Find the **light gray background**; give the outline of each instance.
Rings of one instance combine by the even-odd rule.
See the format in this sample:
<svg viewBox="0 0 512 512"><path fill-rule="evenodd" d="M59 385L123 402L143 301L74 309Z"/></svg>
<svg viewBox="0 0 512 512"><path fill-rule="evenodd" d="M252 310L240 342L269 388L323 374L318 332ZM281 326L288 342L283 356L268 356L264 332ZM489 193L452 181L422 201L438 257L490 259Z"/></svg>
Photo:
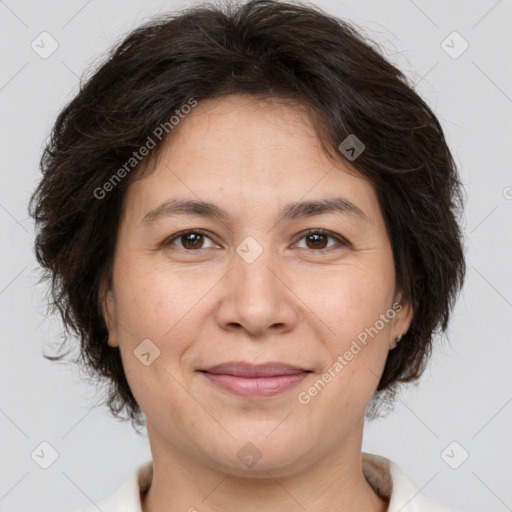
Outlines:
<svg viewBox="0 0 512 512"><path fill-rule="evenodd" d="M457 305L448 340L440 339L430 365L419 384L403 391L392 414L366 427L363 449L392 458L426 493L460 511L512 511L512 393L511 378L512 342L509 323L512 318L512 178L510 153L512 129L512 77L510 59L512 44L512 2L508 0L457 1L395 0L389 2L316 0L316 4L359 25L366 34L387 48L386 55L415 81L418 91L438 115L459 166L468 196L464 225L467 238L468 275L466 285ZM0 221L1 227L0 278L1 344L0 447L1 451L0 510L71 512L114 492L135 466L151 457L146 440L135 435L130 425L113 421L103 409L94 408L96 389L81 381L75 368L49 362L41 356L59 341L60 326L58 318L45 318L45 288L36 284L39 274L32 247L35 230L27 212L27 200L39 178L38 161L42 146L58 112L76 91L79 75L122 35L151 15L191 3L170 1L112 0L35 1L0 0L0 99L3 134L0 143ZM58 451L58 459L47 469L40 468L30 454L45 440ZM58 49L45 60L30 47L42 31L48 31L58 43ZM440 45L455 30L469 43L469 48L455 60ZM461 459L464 449L470 455L458 469L452 469ZM458 445L443 458L442 453L454 440ZM461 41L447 41L457 51Z"/></svg>

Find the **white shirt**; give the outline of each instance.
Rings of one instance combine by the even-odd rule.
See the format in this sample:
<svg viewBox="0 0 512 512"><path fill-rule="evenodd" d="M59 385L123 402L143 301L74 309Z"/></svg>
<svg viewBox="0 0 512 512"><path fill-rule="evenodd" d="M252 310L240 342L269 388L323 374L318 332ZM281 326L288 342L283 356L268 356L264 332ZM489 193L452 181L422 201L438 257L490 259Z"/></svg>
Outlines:
<svg viewBox="0 0 512 512"><path fill-rule="evenodd" d="M398 465L383 456L362 452L361 457L363 474L376 493L384 499L389 500L387 512L456 512L446 507L439 502L422 494L416 484L404 474ZM139 466L129 474L119 489L112 495L103 499L95 505L79 512L98 512L98 508L103 512L142 512L140 497L140 493L145 491L149 488L152 477L152 459Z"/></svg>

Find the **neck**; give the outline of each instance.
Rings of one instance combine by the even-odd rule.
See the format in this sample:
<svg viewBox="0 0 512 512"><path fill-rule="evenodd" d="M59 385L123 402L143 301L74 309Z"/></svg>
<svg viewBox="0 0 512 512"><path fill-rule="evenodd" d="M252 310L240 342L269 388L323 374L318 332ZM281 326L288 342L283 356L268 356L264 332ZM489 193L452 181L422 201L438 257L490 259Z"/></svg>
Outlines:
<svg viewBox="0 0 512 512"><path fill-rule="evenodd" d="M361 434L358 443L347 443L352 449L340 449L333 450L320 459L310 463L305 462L302 468L282 468L256 471L254 466L250 475L237 473L232 470L213 467L193 457L166 441L164 450L156 432L152 432L153 478L148 492L141 498L142 512L168 511L213 512L229 510L242 510L246 512L259 512L263 510L278 510L282 512L295 512L307 510L318 512L337 510L352 512L363 510L370 512L387 512L388 501L378 496L364 476L361 463ZM157 444L159 449L153 449Z"/></svg>

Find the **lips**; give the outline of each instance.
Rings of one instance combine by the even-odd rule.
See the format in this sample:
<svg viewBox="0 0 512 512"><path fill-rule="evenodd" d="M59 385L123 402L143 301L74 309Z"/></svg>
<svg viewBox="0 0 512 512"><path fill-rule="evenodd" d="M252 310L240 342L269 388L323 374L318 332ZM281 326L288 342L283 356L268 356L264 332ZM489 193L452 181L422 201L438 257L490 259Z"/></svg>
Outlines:
<svg viewBox="0 0 512 512"><path fill-rule="evenodd" d="M313 371L287 364L274 362L257 365L244 362L226 362L200 371L205 378L218 389L243 398L252 400L259 399L267 399L292 389L308 376Z"/></svg>
<svg viewBox="0 0 512 512"><path fill-rule="evenodd" d="M277 363L273 362L256 365L245 362L227 362L213 366L201 371L212 374L221 374L247 378L270 377L293 375L304 373L310 373L310 370L283 363Z"/></svg>

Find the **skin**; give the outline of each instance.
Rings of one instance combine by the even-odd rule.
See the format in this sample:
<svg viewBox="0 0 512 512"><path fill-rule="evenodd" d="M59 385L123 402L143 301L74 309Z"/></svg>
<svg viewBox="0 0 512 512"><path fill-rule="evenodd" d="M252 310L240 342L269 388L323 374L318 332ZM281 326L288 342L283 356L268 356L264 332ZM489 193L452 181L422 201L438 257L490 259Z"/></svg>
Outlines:
<svg viewBox="0 0 512 512"><path fill-rule="evenodd" d="M413 314L410 305L402 301L402 308L307 405L297 399L299 392L307 390L349 349L353 340L401 299L394 286L395 276L391 246L373 185L356 173L342 157L334 164L322 151L308 111L293 103L233 94L225 98L200 102L174 129L153 171L130 186L125 199L114 260L112 287L107 291L103 305L111 346L118 347L132 391L146 418L153 463L153 480L148 495L141 500L143 512L176 511L277 510L285 512L307 511L385 511L388 503L379 498L367 482L360 466L364 412L374 393L396 336L407 331ZM259 363L278 361L313 370L303 381L287 392L263 399L240 398L213 385L198 369L233 360ZM286 203L341 196L349 200L365 213L367 220L340 211L276 222L280 210ZM187 214L162 217L150 225L141 222L145 215L169 198L212 201L230 215L227 221ZM146 367L133 352L147 338L160 350L160 355ZM250 235L264 251L250 264L235 249ZM236 455L250 441L262 457L253 467L246 467ZM302 231L321 228L334 234L321 238L318 249ZM172 236L186 229L205 229L209 235L195 239ZM351 242L347 245L335 239L336 234Z"/></svg>

